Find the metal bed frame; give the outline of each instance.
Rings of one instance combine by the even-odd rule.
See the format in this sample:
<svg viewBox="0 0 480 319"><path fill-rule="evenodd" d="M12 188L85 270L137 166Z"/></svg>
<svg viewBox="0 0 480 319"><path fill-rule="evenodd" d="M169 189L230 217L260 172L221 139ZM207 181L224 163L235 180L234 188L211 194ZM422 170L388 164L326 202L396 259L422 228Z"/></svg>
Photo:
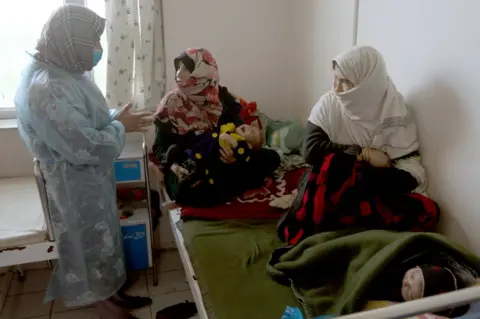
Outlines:
<svg viewBox="0 0 480 319"><path fill-rule="evenodd" d="M46 227L46 235L43 241L31 244L14 246L2 249L0 249L0 267L10 267L14 266L20 281L26 279L21 265L24 264L38 262L47 262L48 267L52 268L52 260L58 259L57 247L53 230L51 217L49 211L47 193L45 184L45 180L40 168L40 163L37 159L33 159L33 165L34 177L36 182ZM150 244L152 260L153 282L155 286L158 285L158 277L155 256L155 242L153 217L151 207L150 181L148 159L148 147L144 137L142 145L144 169L145 187L147 191L150 238ZM159 194L161 189L158 185Z"/></svg>
<svg viewBox="0 0 480 319"><path fill-rule="evenodd" d="M441 311L468 304L480 300L480 286L474 286L456 291L434 296L412 301L400 303L382 308L335 317L335 319L403 319L414 316ZM178 217L180 213L177 208L167 211L169 217L171 226L180 254L189 285L192 291L199 313L201 319L209 319L203 303L202 294L194 273L194 270L183 242L183 237L177 229L177 225L173 217L176 213ZM162 182L161 197L161 202L164 203L170 201L169 197ZM480 319L480 313L469 314L468 319Z"/></svg>
<svg viewBox="0 0 480 319"><path fill-rule="evenodd" d="M38 160L34 159L33 165L34 171L34 176L39 194L41 205L46 227L46 236L44 240L40 242L31 244L14 246L6 248L0 250L0 267L7 267L20 265L28 263L47 261L48 262L58 258L56 243L52 228L52 222L49 213L45 184L43 175L40 169ZM21 276L24 276L20 266L19 268L17 268Z"/></svg>
<svg viewBox="0 0 480 319"><path fill-rule="evenodd" d="M22 264L38 262L47 262L48 267L52 268L52 261L58 258L57 248L52 228L52 222L49 213L47 196L44 178L39 166L39 161L35 159L33 160L34 175L40 199L42 210L44 216L46 229L46 236L43 241L31 244L14 246L6 248L0 250L0 267L10 267L14 266L17 273L19 281L25 281L25 275L22 268ZM0 311L1 313L7 294L9 285L14 278L12 273L8 273L3 286L0 291Z"/></svg>

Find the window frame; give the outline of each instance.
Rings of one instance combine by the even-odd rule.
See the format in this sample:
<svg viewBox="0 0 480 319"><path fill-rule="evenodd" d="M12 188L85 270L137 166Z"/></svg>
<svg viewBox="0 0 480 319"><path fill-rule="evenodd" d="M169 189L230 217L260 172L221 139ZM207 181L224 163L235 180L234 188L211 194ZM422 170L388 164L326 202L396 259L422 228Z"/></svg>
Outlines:
<svg viewBox="0 0 480 319"><path fill-rule="evenodd" d="M1 107L0 110L0 120L10 120L15 119L17 118L16 113L16 108L14 105L11 107ZM86 6L88 1L89 0L63 0L64 5L65 4L77 4ZM93 72L90 73L91 77L93 78Z"/></svg>

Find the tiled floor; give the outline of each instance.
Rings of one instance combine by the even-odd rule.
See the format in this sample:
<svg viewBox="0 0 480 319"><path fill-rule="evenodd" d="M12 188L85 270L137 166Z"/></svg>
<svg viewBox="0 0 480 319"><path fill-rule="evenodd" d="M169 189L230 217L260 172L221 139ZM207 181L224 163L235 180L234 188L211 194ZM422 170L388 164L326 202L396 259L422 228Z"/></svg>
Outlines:
<svg viewBox="0 0 480 319"><path fill-rule="evenodd" d="M9 279L7 275L0 276L0 288L9 286L8 295L3 310L0 315L0 319L96 319L97 317L92 308L66 309L61 302L43 303L44 292L50 276L50 270L31 266L26 272L26 281L21 283L14 279L10 285L5 282ZM153 283L152 273L142 273L138 281L128 292L133 295L150 296L154 302L151 307L136 311L134 315L142 319L154 319L157 311L174 304L188 300L194 301L185 277L180 258L176 249L162 252L158 262L159 284L155 287Z"/></svg>

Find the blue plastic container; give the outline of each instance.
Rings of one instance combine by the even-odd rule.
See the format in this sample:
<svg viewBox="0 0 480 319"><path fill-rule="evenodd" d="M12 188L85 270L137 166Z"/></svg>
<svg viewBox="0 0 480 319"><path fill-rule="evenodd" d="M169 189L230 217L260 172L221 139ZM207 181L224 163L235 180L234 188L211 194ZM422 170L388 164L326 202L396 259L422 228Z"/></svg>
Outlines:
<svg viewBox="0 0 480 319"><path fill-rule="evenodd" d="M147 229L146 224L142 223L138 223L140 224L126 225L121 227L123 235L124 243L125 260L127 269L130 271L144 270L149 268L149 261L148 244Z"/></svg>
<svg viewBox="0 0 480 319"><path fill-rule="evenodd" d="M281 318L282 319L304 319L303 315L300 309L296 307L287 307L284 313ZM313 319L328 319L335 318L335 316L331 315L324 315L320 316Z"/></svg>
<svg viewBox="0 0 480 319"><path fill-rule="evenodd" d="M138 159L139 160L119 160L114 163L115 175L116 181L117 183L132 182L142 181L142 160Z"/></svg>

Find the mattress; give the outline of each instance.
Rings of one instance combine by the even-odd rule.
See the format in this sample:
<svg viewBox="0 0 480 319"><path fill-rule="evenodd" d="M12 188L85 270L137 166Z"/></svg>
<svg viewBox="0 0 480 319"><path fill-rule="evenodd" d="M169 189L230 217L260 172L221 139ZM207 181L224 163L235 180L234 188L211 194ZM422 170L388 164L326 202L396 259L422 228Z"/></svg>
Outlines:
<svg viewBox="0 0 480 319"><path fill-rule="evenodd" d="M210 221L190 220L176 226L182 230L184 243L189 255L193 269L201 291L204 305L209 318L249 319L272 318L281 318L286 306L299 306L289 286L280 285L270 278L266 271L266 266L271 254L275 248L282 244L276 235L276 221L243 221L239 220L221 221ZM231 301L226 304L225 300Z"/></svg>
<svg viewBox="0 0 480 319"><path fill-rule="evenodd" d="M199 287L191 290L199 290L203 304L202 310L207 314L200 318L227 318L231 319L250 318L280 318L286 306L299 306L290 289L275 283L266 273L266 264L271 253L279 244L276 234L276 223L271 221L245 221L241 220L221 221L212 221L192 220L184 222L179 221L179 212L178 217L171 220L176 222L174 227L183 235L180 243L177 239L177 245L182 245L179 250L186 248L193 273ZM480 319L480 301L471 304L470 310L463 316L455 319ZM418 319L435 318L431 315L418 315L408 319ZM390 302L384 301L381 306L368 306L363 310L370 310L385 306ZM232 300L228 304L224 300Z"/></svg>
<svg viewBox="0 0 480 319"><path fill-rule="evenodd" d="M6 178L0 179L0 250L14 246L33 244L44 241L47 236L46 225L41 202L35 179L32 175L32 177Z"/></svg>

